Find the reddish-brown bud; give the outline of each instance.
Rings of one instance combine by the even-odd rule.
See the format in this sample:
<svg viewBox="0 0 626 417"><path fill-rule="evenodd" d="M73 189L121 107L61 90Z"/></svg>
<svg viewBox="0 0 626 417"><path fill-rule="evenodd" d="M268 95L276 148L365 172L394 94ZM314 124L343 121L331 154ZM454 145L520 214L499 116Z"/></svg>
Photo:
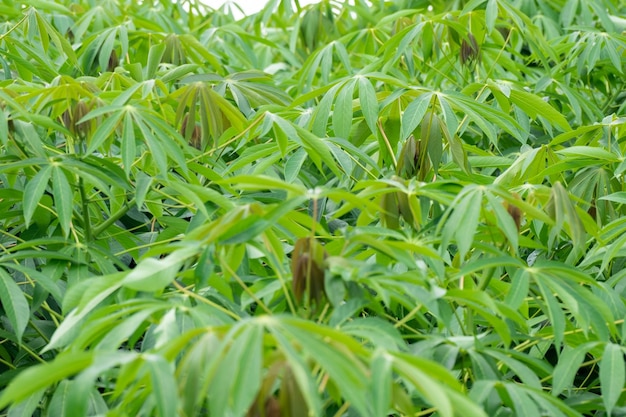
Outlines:
<svg viewBox="0 0 626 417"><path fill-rule="evenodd" d="M468 33L467 38L463 39L461 44L460 55L460 60L463 65L467 64L471 64L476 61L480 59L480 49L474 36L470 33Z"/></svg>
<svg viewBox="0 0 626 417"><path fill-rule="evenodd" d="M523 218L523 214L519 207L510 203L506 200L503 204L507 211L514 221L518 231L520 231ZM514 198L519 200L521 198L517 194L513 194Z"/></svg>
<svg viewBox="0 0 626 417"><path fill-rule="evenodd" d="M322 245L315 239L311 237L297 239L293 250L291 263L292 277L292 290L297 301L300 302L307 291L309 300L315 301L318 306L325 294L325 264L326 252Z"/></svg>
<svg viewBox="0 0 626 417"><path fill-rule="evenodd" d="M84 101L79 101L72 107L67 109L61 116L64 126L74 135L83 138L87 136L91 129L91 122L78 122L89 113L90 109Z"/></svg>
<svg viewBox="0 0 626 417"><path fill-rule="evenodd" d="M183 118L180 132L183 137L187 140L189 144L197 149L202 149L202 135L200 126L196 124L193 117L189 117L189 112Z"/></svg>

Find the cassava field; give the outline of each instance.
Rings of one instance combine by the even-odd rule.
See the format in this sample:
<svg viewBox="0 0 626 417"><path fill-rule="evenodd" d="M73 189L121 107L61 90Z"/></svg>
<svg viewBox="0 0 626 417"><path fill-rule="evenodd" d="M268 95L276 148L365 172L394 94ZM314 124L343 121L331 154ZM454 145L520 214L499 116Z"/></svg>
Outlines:
<svg viewBox="0 0 626 417"><path fill-rule="evenodd" d="M385 417L626 416L625 369L626 303L626 3L616 0L329 1L301 7L295 0L273 0L259 13L240 19L227 7L215 11L198 1L75 0L4 2L0 8L0 417L137 417Z"/></svg>

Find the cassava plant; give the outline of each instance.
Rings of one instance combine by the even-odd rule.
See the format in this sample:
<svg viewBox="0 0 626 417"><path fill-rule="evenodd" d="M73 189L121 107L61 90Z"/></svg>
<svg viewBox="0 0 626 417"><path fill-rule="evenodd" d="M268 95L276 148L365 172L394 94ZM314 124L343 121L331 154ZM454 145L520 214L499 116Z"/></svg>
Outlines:
<svg viewBox="0 0 626 417"><path fill-rule="evenodd" d="M365 416L626 416L625 336L626 296L626 4L616 0L435 0L325 0L305 6L294 0L270 0L260 12L242 17L233 3L214 9L199 1L61 0L2 3L0 40L0 416L318 417Z"/></svg>

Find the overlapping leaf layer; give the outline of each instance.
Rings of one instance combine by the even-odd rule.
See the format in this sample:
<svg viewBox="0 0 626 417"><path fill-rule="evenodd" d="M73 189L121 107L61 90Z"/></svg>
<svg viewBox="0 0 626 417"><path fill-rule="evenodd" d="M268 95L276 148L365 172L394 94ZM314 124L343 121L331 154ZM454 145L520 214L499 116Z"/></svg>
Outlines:
<svg viewBox="0 0 626 417"><path fill-rule="evenodd" d="M624 345L626 334L626 92L626 6L617 0L328 1L303 7L289 0L271 0L260 13L238 20L233 3L215 11L197 1L32 1L27 6L10 1L0 4L0 388L0 414L11 416L447 416L626 416Z"/></svg>

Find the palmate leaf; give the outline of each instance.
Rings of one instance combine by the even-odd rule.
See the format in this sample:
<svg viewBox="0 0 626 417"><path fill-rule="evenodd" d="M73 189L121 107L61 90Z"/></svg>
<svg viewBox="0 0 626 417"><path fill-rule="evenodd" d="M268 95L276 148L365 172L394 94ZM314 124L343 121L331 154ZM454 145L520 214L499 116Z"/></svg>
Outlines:
<svg viewBox="0 0 626 417"><path fill-rule="evenodd" d="M51 40L59 52L63 52L72 64L77 64L77 59L73 49L69 42L61 35L58 32L37 10L32 8L28 11L29 17L29 31L33 31L36 25L44 51L48 49L50 40Z"/></svg>
<svg viewBox="0 0 626 417"><path fill-rule="evenodd" d="M496 136L496 132L491 126L491 124L498 126L504 131L508 133L519 141L524 142L520 133L521 128L517 122L513 118L499 110L493 108L459 93L453 92L446 93L438 93L438 101L445 100L453 108L465 114L471 121L475 123L488 138L492 144L497 146L499 140Z"/></svg>
<svg viewBox="0 0 626 417"><path fill-rule="evenodd" d="M331 70L335 57L339 57L339 61L349 74L352 70L348 54L343 43L339 42L332 42L327 45L319 49L309 57L302 67L300 80L303 80L304 92L313 85L317 71L321 71L321 85L327 84L331 74Z"/></svg>
<svg viewBox="0 0 626 417"><path fill-rule="evenodd" d="M243 131L245 124L245 118L240 110L219 94L207 83L202 81L192 81L172 93L171 98L177 103L175 124L178 125L183 121L185 113L190 112L199 115L200 124L202 135L202 141L203 145L207 145L211 139L216 146L216 142L230 126L234 127L237 131Z"/></svg>
<svg viewBox="0 0 626 417"><path fill-rule="evenodd" d="M617 333L612 313L604 301L599 296L579 285L583 283L593 286L598 285L590 276L572 267L558 264L541 262L528 270L541 291L547 303L548 313L554 326L558 326L564 330L565 323L564 318L567 312L576 319L580 328L585 333L592 331L597 340L604 341L608 340L611 334ZM559 307L555 294L561 300L563 307ZM562 336L555 333L555 340L559 341Z"/></svg>

